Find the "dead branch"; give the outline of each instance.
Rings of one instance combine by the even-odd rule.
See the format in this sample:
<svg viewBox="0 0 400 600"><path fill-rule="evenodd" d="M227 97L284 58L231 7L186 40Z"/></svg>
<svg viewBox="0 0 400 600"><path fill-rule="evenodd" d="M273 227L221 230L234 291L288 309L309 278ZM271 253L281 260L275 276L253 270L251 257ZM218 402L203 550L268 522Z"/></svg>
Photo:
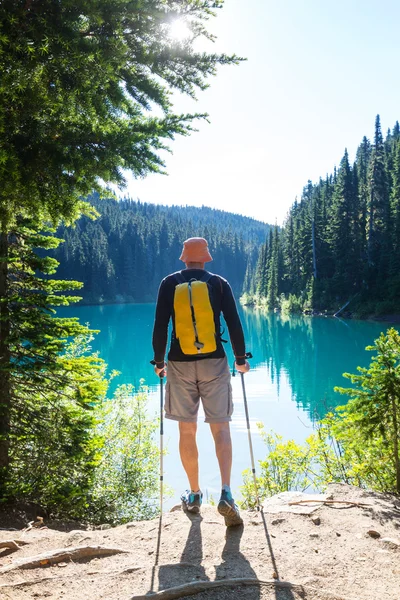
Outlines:
<svg viewBox="0 0 400 600"><path fill-rule="evenodd" d="M20 546L23 546L28 544L28 542L21 540L7 540L3 541L0 541L0 549L3 548L7 548L11 550L11 551L15 551L19 550Z"/></svg>
<svg viewBox="0 0 400 600"><path fill-rule="evenodd" d="M129 600L149 600L154 598L156 600L175 600L190 595L194 595L207 590L218 588L227 588L235 586L248 586L269 587L274 590L285 589L290 590L298 594L301 598L305 597L306 591L312 592L316 592L316 589L285 581L265 580L261 580L254 578L234 578L221 580L194 582L171 588L157 592L133 596ZM333 593L324 590L324 598L327 600L349 600L342 596L338 596Z"/></svg>
<svg viewBox="0 0 400 600"><path fill-rule="evenodd" d="M118 576L132 573L141 570L145 570L145 567L137 566L130 566L132 567L127 567L121 570L114 570L92 571L85 573L81 576L75 572L73 576L74 580L85 581L93 581L93 576L95 575L100 577ZM64 574L66 575L43 577L37 578L30 580L23 580L18 582L10 583L0 584L0 589L11 588L16 588L27 587L41 584L50 581L59 581L71 579L71 574Z"/></svg>
<svg viewBox="0 0 400 600"><path fill-rule="evenodd" d="M41 567L50 566L59 562L72 561L88 558L110 556L121 553L128 553L128 551L117 548L109 548L102 546L88 546L84 547L75 547L58 549L31 557L22 558L0 569L0 573L4 573L16 569L27 569Z"/></svg>
<svg viewBox="0 0 400 600"><path fill-rule="evenodd" d="M289 502L288 505L298 505L306 503L312 503L333 504L337 503L342 504L346 504L354 506L371 506L371 504L357 502L341 500L327 500L313 499L311 498L309 499Z"/></svg>
<svg viewBox="0 0 400 600"><path fill-rule="evenodd" d="M149 598L153 598L157 600L175 600L190 595L194 595L204 591L211 590L222 587L227 588L235 586L247 586L270 587L274 589L289 589L303 594L304 590L303 586L284 581L266 580L261 580L254 578L234 578L211 581L197 581L156 592L148 594L131 596L130 600L149 600Z"/></svg>
<svg viewBox="0 0 400 600"><path fill-rule="evenodd" d="M44 521L44 518L40 516L36 516L36 521L30 521L27 526L27 527L22 530L25 533L29 531L33 528L45 528L43 521Z"/></svg>
<svg viewBox="0 0 400 600"><path fill-rule="evenodd" d="M64 579L66 578L65 576L61 577L55 576L46 577L29 580L23 580L18 582L1 584L0 589L12 588L16 588L30 586L44 583L45 582Z"/></svg>

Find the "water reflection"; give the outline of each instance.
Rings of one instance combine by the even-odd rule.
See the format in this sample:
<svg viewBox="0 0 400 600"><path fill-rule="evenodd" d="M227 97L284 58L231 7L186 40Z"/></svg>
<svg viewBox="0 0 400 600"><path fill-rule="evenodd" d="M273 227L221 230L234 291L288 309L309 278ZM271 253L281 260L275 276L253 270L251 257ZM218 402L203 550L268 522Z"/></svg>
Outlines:
<svg viewBox="0 0 400 600"><path fill-rule="evenodd" d="M321 417L331 408L345 402L347 398L334 393L333 388L337 385L347 386L348 382L341 376L345 372L355 372L358 366L368 366L372 354L364 350L366 346L372 344L381 331L389 328L386 323L370 322L319 317L291 316L256 311L252 309L239 307L248 348L253 354L252 369L264 372L254 380L251 392L253 401L265 399L271 387L278 398L290 388L291 399L313 418L317 415ZM93 343L93 349L98 350L111 369L121 370L121 375L113 381L113 386L128 382L138 387L142 378L151 387L159 385L150 362L153 355L151 341L155 304L124 304L116 305L70 307L59 311L61 315L78 316L81 322L89 322L91 327L101 331ZM229 365L233 364L233 356L228 343L227 350Z"/></svg>
<svg viewBox="0 0 400 600"><path fill-rule="evenodd" d="M358 366L367 366L371 359L371 353L365 351L365 347L372 344L381 331L387 328L386 324L353 320L345 320L331 318L265 313L245 308L242 311L242 319L246 329L246 338L255 358L256 364L264 364L271 382L275 384L279 395L281 378L284 373L291 388L292 399L312 417L322 417L327 411L337 405L345 403L346 399L333 391L334 386L348 386L349 382L342 377L343 372L355 372Z"/></svg>

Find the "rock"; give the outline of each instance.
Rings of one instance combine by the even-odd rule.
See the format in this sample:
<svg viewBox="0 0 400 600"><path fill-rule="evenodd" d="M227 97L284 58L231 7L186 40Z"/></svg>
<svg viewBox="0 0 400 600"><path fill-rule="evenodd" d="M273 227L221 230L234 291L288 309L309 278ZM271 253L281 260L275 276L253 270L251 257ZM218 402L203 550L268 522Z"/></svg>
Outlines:
<svg viewBox="0 0 400 600"><path fill-rule="evenodd" d="M380 533L375 530L368 530L367 533L369 536L375 539L377 539L381 537Z"/></svg>
<svg viewBox="0 0 400 600"><path fill-rule="evenodd" d="M105 523L100 525L96 528L99 530L107 530L112 528L112 525L107 523Z"/></svg>
<svg viewBox="0 0 400 600"><path fill-rule="evenodd" d="M400 546L400 540L393 538L382 538L381 541L384 545L391 549L398 549Z"/></svg>
<svg viewBox="0 0 400 600"><path fill-rule="evenodd" d="M285 521L285 519L283 518L278 518L271 521L271 525L278 525Z"/></svg>
<svg viewBox="0 0 400 600"><path fill-rule="evenodd" d="M86 531L84 530L74 529L69 532L69 536L84 536L86 533Z"/></svg>
<svg viewBox="0 0 400 600"><path fill-rule="evenodd" d="M91 537L87 535L87 532L78 530L72 530L68 536L67 541L67 546L77 543L81 542L85 539L91 539Z"/></svg>
<svg viewBox="0 0 400 600"><path fill-rule="evenodd" d="M319 534L317 533L311 533L310 536L310 538L319 538Z"/></svg>
<svg viewBox="0 0 400 600"><path fill-rule="evenodd" d="M266 499L263 504L263 511L270 514L283 513L290 513L306 515L311 514L321 507L321 501L326 499L326 494L309 494L301 492L283 492ZM301 501L305 503L297 504L289 504L292 502L298 502Z"/></svg>
<svg viewBox="0 0 400 600"><path fill-rule="evenodd" d="M126 526L127 529L133 528L137 526L137 523L133 522L129 523L127 523Z"/></svg>
<svg viewBox="0 0 400 600"><path fill-rule="evenodd" d="M302 582L303 585L311 585L315 586L320 584L320 579L319 577L311 576L310 577L306 577Z"/></svg>
<svg viewBox="0 0 400 600"><path fill-rule="evenodd" d="M336 536L339 537L341 537L341 533L337 532L336 531Z"/></svg>
<svg viewBox="0 0 400 600"><path fill-rule="evenodd" d="M176 504L178 505L174 505L170 510L170 512L172 512L181 511L182 509L182 508L181 504Z"/></svg>
<svg viewBox="0 0 400 600"><path fill-rule="evenodd" d="M321 520L320 517L312 517L312 523L313 521L314 525L318 525L317 526L321 524Z"/></svg>

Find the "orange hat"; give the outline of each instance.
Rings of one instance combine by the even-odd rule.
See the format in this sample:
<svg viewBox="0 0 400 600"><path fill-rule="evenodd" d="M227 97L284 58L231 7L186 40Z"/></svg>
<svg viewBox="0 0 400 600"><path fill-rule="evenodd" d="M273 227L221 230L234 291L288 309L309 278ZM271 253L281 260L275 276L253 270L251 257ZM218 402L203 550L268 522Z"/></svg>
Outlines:
<svg viewBox="0 0 400 600"><path fill-rule="evenodd" d="M190 238L183 243L183 248L180 260L186 263L191 262L208 262L213 260L209 252L207 242L204 238L194 237Z"/></svg>

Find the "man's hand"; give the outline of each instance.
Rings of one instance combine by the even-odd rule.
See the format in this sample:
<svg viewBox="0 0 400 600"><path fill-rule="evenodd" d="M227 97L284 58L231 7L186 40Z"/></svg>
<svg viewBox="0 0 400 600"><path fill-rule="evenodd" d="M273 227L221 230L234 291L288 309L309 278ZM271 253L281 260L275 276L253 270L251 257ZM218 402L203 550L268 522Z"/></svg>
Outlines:
<svg viewBox="0 0 400 600"><path fill-rule="evenodd" d="M165 377L166 375L166 370L167 372L165 361L162 367L161 364L162 363L155 364L154 369L155 374L160 377Z"/></svg>
<svg viewBox="0 0 400 600"><path fill-rule="evenodd" d="M239 372L243 373L247 373L250 369L250 365L248 361L246 360L244 364L238 365L235 361L235 369Z"/></svg>

